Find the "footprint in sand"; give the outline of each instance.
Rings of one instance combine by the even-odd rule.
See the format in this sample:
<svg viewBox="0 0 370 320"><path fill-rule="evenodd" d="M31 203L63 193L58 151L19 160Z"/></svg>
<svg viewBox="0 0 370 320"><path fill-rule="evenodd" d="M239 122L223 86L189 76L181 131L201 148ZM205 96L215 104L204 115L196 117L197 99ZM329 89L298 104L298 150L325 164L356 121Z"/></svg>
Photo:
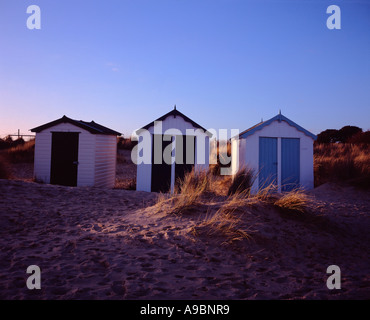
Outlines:
<svg viewBox="0 0 370 320"><path fill-rule="evenodd" d="M183 269L188 270L197 270L198 268L198 266L190 265L188 266L187 266Z"/></svg>
<svg viewBox="0 0 370 320"><path fill-rule="evenodd" d="M112 291L118 295L125 295L126 292L125 281L114 281L111 287Z"/></svg>
<svg viewBox="0 0 370 320"><path fill-rule="evenodd" d="M280 284L283 283L287 282L287 278L283 277L279 277L281 278L277 278L275 281Z"/></svg>

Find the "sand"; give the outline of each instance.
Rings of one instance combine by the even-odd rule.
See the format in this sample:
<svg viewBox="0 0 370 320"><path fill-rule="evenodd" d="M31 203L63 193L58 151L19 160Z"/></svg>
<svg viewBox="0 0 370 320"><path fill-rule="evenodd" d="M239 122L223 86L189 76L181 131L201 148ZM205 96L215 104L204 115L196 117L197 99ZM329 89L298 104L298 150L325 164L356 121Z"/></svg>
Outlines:
<svg viewBox="0 0 370 320"><path fill-rule="evenodd" d="M370 201L369 192L328 184L316 189L310 193L322 204L314 216L305 219L283 215L274 209L261 206L240 213L244 225L251 230L251 239L226 243L221 233L210 236L199 227L197 235L192 232L207 217L207 207L200 206L189 213L179 216L166 214L154 206L158 194L115 189L111 190L86 187L76 188L38 184L30 181L0 180L0 299L370 299L370 292L369 215ZM330 290L326 288L327 266L337 264L342 271L342 289ZM34 264L41 268L41 290L30 290L26 289L27 267ZM213 204L215 211L226 200L222 197L216 197Z"/></svg>

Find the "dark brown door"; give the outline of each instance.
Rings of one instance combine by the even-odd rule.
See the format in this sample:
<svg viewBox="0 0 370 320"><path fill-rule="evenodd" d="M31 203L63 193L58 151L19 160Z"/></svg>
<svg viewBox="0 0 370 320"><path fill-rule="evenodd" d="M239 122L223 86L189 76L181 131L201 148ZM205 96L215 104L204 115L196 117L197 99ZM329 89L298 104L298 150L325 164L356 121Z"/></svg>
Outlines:
<svg viewBox="0 0 370 320"><path fill-rule="evenodd" d="M191 172L194 166L195 156L195 137L188 135L181 136L177 136L176 142L176 151L175 174L175 181L176 185L184 179L186 173ZM182 150L182 154L177 151Z"/></svg>
<svg viewBox="0 0 370 320"><path fill-rule="evenodd" d="M171 164L167 164L164 160L163 154L166 147L170 145L173 141L163 141L163 135L153 135L152 146L152 162L151 185L151 192L161 192L166 193L170 191L171 179ZM155 163L155 154L160 156L161 163ZM161 139L161 144L157 142Z"/></svg>
<svg viewBox="0 0 370 320"><path fill-rule="evenodd" d="M79 134L75 132L53 132L52 135L51 166L51 170L50 183L53 184L68 186L77 186L78 156Z"/></svg>

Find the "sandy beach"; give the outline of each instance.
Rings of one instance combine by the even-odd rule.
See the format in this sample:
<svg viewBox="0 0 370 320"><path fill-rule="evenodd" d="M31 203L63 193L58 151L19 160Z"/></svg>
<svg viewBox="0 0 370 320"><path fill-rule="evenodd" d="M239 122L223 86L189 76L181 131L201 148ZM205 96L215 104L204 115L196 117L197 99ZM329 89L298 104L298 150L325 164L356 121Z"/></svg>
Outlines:
<svg viewBox="0 0 370 320"><path fill-rule="evenodd" d="M179 216L164 213L155 205L158 194L115 189L111 190L88 187L75 188L40 184L28 181L0 180L0 299L370 299L370 222L369 215L370 201L369 192L332 184L325 184L310 192L320 205L318 211L313 215L303 217L286 215L268 207L258 206L240 211L241 222L250 232L251 238L238 241L226 241L222 234L208 235L201 222L223 205L225 197L214 197L211 206L199 206L191 212ZM341 268L343 287L339 290L330 290L326 287L327 267L334 264ZM29 265L38 265L41 269L42 290L28 290L26 286L27 275L26 270Z"/></svg>

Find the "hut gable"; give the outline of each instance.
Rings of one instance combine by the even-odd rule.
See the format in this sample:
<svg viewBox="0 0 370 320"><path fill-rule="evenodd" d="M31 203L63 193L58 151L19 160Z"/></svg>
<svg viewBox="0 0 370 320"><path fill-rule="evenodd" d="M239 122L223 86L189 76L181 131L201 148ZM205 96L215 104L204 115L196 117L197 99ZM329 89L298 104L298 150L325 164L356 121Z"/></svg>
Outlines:
<svg viewBox="0 0 370 320"><path fill-rule="evenodd" d="M276 121L280 123L283 121L290 125L290 126L295 128L299 131L310 137L314 140L316 140L317 138L318 137L307 130L297 124L280 113L279 114L272 118L266 121L262 121L262 122L255 125L239 134L239 138L246 138L249 136L271 124L275 121Z"/></svg>
<svg viewBox="0 0 370 320"><path fill-rule="evenodd" d="M143 130L153 131L154 125L155 127L155 122L161 122L165 123L164 131L172 128L176 128L182 131L184 131L180 129L190 129L190 128L203 130L210 138L213 135L203 127L176 109L176 105L173 110L169 112L155 120L149 123L135 132L139 134Z"/></svg>

